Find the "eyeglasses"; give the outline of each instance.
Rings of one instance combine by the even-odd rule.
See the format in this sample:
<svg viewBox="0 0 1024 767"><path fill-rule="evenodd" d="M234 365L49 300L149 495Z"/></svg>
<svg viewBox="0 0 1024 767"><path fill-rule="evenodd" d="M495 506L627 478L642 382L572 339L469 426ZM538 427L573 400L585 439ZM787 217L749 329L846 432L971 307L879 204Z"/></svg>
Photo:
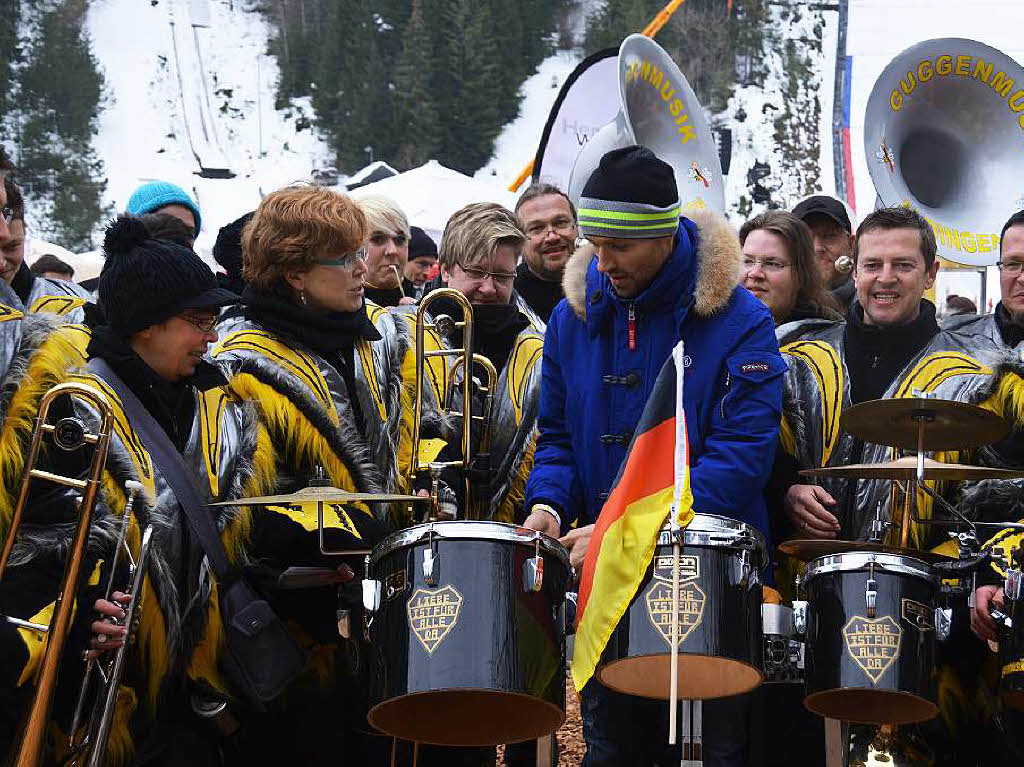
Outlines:
<svg viewBox="0 0 1024 767"><path fill-rule="evenodd" d="M8 206L3 206L0 210L0 216L3 220L5 224L9 225L12 221L14 217L15 213L12 207Z"/></svg>
<svg viewBox="0 0 1024 767"><path fill-rule="evenodd" d="M343 256L329 257L315 261L315 263L322 266L333 266L340 267L347 270L352 270L356 267L357 263L365 264L367 260L367 252L365 248L361 248L358 250Z"/></svg>
<svg viewBox="0 0 1024 767"><path fill-rule="evenodd" d="M778 273L790 267L790 264L776 259L761 259L743 258L741 262L744 271L749 271L753 269L755 265L759 265L763 271L767 272Z"/></svg>
<svg viewBox="0 0 1024 767"><path fill-rule="evenodd" d="M504 287L510 286L516 277L516 273L500 272L493 272L475 268L467 267L460 262L455 262L469 279L479 282L483 282L488 276L492 279L496 285Z"/></svg>
<svg viewBox="0 0 1024 767"><path fill-rule="evenodd" d="M204 334L208 334L213 332L218 322L219 318L216 314L209 316L201 317L189 314L179 314L178 317L192 326Z"/></svg>
<svg viewBox="0 0 1024 767"><path fill-rule="evenodd" d="M534 239L542 237L547 235L548 231L553 230L558 234L570 234L576 227L576 223L570 219L557 219L549 223L539 223L533 224L525 229L525 233L529 238Z"/></svg>
<svg viewBox="0 0 1024 767"><path fill-rule="evenodd" d="M1024 261L1010 261L1006 262L1002 261L997 261L996 264L1000 272L1012 275L1019 275L1024 269Z"/></svg>

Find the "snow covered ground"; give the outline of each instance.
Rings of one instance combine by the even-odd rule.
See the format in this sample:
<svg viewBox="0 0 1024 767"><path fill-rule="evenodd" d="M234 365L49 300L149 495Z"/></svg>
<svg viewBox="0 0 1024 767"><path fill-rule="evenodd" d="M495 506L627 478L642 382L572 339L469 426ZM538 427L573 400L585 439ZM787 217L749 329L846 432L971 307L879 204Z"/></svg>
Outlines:
<svg viewBox="0 0 1024 767"><path fill-rule="evenodd" d="M145 180L157 178L174 181L197 197L205 222L196 247L206 255L212 247L218 228L259 204L261 190L266 192L292 181L309 178L311 169L326 164L329 153L325 144L308 125L313 113L308 103L299 102L280 112L273 108L278 71L274 58L265 54L270 30L262 16L237 0L92 0L87 23L94 51L105 76L109 101L100 117L100 129L95 145L109 180L106 199L122 211L133 189ZM178 25L184 25L191 43L193 5L207 6L210 27L195 27L194 38L201 52L216 134L235 179L207 179L195 175L200 169L188 142L182 99L178 88L170 25L171 14ZM203 88L193 81L186 90L194 94ZM182 73L197 71L192 60Z"/></svg>

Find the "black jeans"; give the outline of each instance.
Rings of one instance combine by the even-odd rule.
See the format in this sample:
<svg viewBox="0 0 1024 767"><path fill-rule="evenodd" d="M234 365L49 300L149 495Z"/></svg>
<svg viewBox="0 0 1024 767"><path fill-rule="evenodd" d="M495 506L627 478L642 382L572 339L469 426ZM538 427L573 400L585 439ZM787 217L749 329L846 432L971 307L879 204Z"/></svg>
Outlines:
<svg viewBox="0 0 1024 767"><path fill-rule="evenodd" d="M680 745L668 746L668 703L617 693L592 680L583 690L582 699L583 727L587 750L582 767L668 767L678 765L681 758ZM747 759L750 695L743 695L704 702L702 713L702 741L705 767L744 767Z"/></svg>

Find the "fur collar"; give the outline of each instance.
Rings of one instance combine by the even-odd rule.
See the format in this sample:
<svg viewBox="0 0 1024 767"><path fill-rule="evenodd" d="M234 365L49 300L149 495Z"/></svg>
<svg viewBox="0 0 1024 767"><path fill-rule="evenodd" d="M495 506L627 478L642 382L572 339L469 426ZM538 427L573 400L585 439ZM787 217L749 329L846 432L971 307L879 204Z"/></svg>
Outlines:
<svg viewBox="0 0 1024 767"><path fill-rule="evenodd" d="M694 310L700 316L710 316L725 306L738 282L741 251L737 235L722 215L710 210L687 210L687 217L697 225L700 236L697 251L698 272L694 294ZM563 278L563 289L567 300L576 315L583 321L586 317L586 277L588 268L594 254L593 246L586 244L576 250L567 263Z"/></svg>

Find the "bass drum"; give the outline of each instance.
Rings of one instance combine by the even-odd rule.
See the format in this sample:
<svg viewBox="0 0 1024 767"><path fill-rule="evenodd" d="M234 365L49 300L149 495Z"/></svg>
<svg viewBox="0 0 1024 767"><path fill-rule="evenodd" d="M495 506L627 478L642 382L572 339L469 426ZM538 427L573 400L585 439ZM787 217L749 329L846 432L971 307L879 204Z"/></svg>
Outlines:
<svg viewBox="0 0 1024 767"><path fill-rule="evenodd" d="M684 530L680 561L678 617L680 637L678 663L679 696L684 699L710 699L748 692L762 682L762 571L766 562L764 538L758 530L744 523L714 515L697 514ZM669 699L672 617L672 535L667 525L661 531L653 560L631 604L609 640L596 674L600 682L617 691L632 695L665 700Z"/></svg>
<svg viewBox="0 0 1024 767"><path fill-rule="evenodd" d="M819 557L808 564L800 584L807 598L805 675L807 696L804 704L809 710L829 718L858 723L899 725L928 720L936 716L934 668L936 647L936 598L940 579L928 564L907 556L880 553L856 552Z"/></svg>
<svg viewBox="0 0 1024 767"><path fill-rule="evenodd" d="M505 524L476 521L451 521L419 525L392 535L380 543L370 556L364 594L369 593L371 661L370 723L382 732L406 740L442 746L488 746L542 737L557 730L565 720L565 599L570 573L567 551L557 541L542 534Z"/></svg>

